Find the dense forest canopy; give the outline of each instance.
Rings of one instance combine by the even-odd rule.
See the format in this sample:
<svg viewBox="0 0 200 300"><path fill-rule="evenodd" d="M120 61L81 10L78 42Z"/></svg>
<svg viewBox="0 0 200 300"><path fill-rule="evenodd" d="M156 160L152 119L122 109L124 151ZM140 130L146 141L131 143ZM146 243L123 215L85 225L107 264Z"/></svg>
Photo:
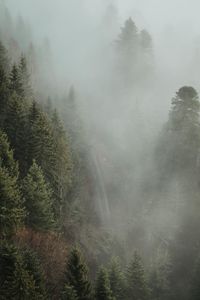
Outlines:
<svg viewBox="0 0 200 300"><path fill-rule="evenodd" d="M182 0L182 10L176 11L180 20L175 22L170 15L168 23L162 11L171 9L171 3L161 6L154 0L160 14L157 23L152 18L152 12L148 10L149 4L133 3L122 4L118 1L100 2L95 0L96 8L91 0L84 2L59 0L57 4L43 2L19 0L18 4L9 1L0 1L0 299L27 300L35 299L88 300L200 300L200 115L199 82L199 32L191 28L197 11ZM187 11L191 26L186 30L185 12ZM159 32L158 27L166 23L167 27ZM179 7L181 1L175 0L174 5ZM173 32L173 27L177 22L177 29Z"/></svg>

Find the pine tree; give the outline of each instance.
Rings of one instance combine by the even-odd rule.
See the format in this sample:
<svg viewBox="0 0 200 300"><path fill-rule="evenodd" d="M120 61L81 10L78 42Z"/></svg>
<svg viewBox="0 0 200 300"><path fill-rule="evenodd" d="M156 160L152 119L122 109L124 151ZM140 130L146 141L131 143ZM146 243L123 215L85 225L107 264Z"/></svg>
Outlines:
<svg viewBox="0 0 200 300"><path fill-rule="evenodd" d="M173 174L186 174L186 172L191 171L189 176L195 175L198 166L200 143L200 125L199 118L200 104L199 100L198 95L195 89L191 87L183 86L185 87L180 88L176 95L172 100L172 105L171 110L169 115L169 119L162 133L162 137L160 139L158 148L156 153L158 162L158 167L163 171L165 176L170 176Z"/></svg>
<svg viewBox="0 0 200 300"><path fill-rule="evenodd" d="M54 224L54 219L52 205L52 192L45 180L41 167L40 168L34 160L33 163L29 170L27 176L23 179L22 188L25 200L25 204L28 214L26 220L26 224L31 227L35 229L43 230L47 230L53 228Z"/></svg>
<svg viewBox="0 0 200 300"><path fill-rule="evenodd" d="M78 300L78 298L74 289L75 288L70 287L72 286L66 285L65 284L64 289L62 295L62 300Z"/></svg>
<svg viewBox="0 0 200 300"><path fill-rule="evenodd" d="M10 95L9 86L9 82L6 74L4 70L0 66L0 109L0 127L3 128L5 119L6 117L7 111L8 99Z"/></svg>
<svg viewBox="0 0 200 300"><path fill-rule="evenodd" d="M17 161L19 161L20 170L23 174L26 168L26 156L27 134L27 109L26 102L14 92L10 98L8 100L6 117L5 119L3 128L7 134L10 142L13 149L15 149L14 156Z"/></svg>
<svg viewBox="0 0 200 300"><path fill-rule="evenodd" d="M145 277L145 273L141 260L140 256L135 252L133 259L128 267L127 272L127 295L128 299L133 300L144 300L148 299L148 290Z"/></svg>
<svg viewBox="0 0 200 300"><path fill-rule="evenodd" d="M188 299L191 300L196 300L200 299L200 259L198 258L195 265L192 278L191 283L191 285L189 297Z"/></svg>
<svg viewBox="0 0 200 300"><path fill-rule="evenodd" d="M36 299L46 299L45 282L44 276L40 262L35 252L34 253L32 249L25 248L27 249L23 249L22 254L23 261L29 274L33 278L35 286L35 294L36 294L38 298Z"/></svg>
<svg viewBox="0 0 200 300"><path fill-rule="evenodd" d="M1 69L7 74L9 71L9 63L8 54L6 49L0 40L0 69Z"/></svg>
<svg viewBox="0 0 200 300"><path fill-rule="evenodd" d="M10 76L10 88L11 92L14 92L19 96L23 97L24 95L24 91L23 87L22 78L20 73L20 69L14 64L11 71Z"/></svg>
<svg viewBox="0 0 200 300"><path fill-rule="evenodd" d="M34 158L39 166L40 165L44 173L46 179L50 183L53 188L54 186L54 170L55 160L54 145L54 141L52 129L48 119L46 115L42 111L38 104L34 101L29 111L28 120L29 127L27 147L27 158L28 166L30 167Z"/></svg>
<svg viewBox="0 0 200 300"><path fill-rule="evenodd" d="M59 118L56 110L55 110L52 116L52 124L54 140L54 147L55 163L53 167L55 176L54 179L55 179L54 192L54 197L57 199L56 204L57 208L61 212L63 208L67 195L67 191L68 192L72 182L72 167L73 169L71 153L68 141L62 124ZM59 212L58 215L60 214Z"/></svg>
<svg viewBox="0 0 200 300"><path fill-rule="evenodd" d="M124 275L121 269L120 262L119 264L119 259L115 257L115 258L112 259L109 268L109 275L110 285L112 293L116 300L120 300L124 299L124 295L125 281Z"/></svg>
<svg viewBox="0 0 200 300"><path fill-rule="evenodd" d="M24 263L19 251L15 246L4 241L0 243L0 299L4 300L8 299L15 300L32 300L43 299L45 298L40 298L35 287L35 282L32 275L26 270L26 266Z"/></svg>
<svg viewBox="0 0 200 300"><path fill-rule="evenodd" d="M121 29L121 33L120 33L116 42L117 62L117 67L119 78L122 83L124 87L129 88L133 85L137 78L139 65L138 66L139 60L139 37L138 30L135 24L131 18L129 18Z"/></svg>
<svg viewBox="0 0 200 300"><path fill-rule="evenodd" d="M113 300L116 298L113 298L111 289L110 284L108 273L106 269L102 268L100 268L100 269L97 276L95 291L95 299L98 300Z"/></svg>
<svg viewBox="0 0 200 300"><path fill-rule="evenodd" d="M30 81L30 75L28 69L26 58L22 53L22 55L20 60L19 69L22 86L23 94L23 96L29 99L32 99L33 97L33 92Z"/></svg>
<svg viewBox="0 0 200 300"><path fill-rule="evenodd" d="M77 248L73 248L71 252L68 259L66 268L65 277L64 293L70 292L71 293L79 300L90 300L91 298L91 286L88 277L88 271L86 265L81 256L80 252Z"/></svg>
<svg viewBox="0 0 200 300"><path fill-rule="evenodd" d="M0 232L2 236L11 236L22 224L23 226L23 221L25 216L25 212L23 204L23 200L18 184L18 166L13 157L13 153L9 145L6 135L0 131L0 146L1 144L0 151L0 221L1 225L0 228Z"/></svg>
<svg viewBox="0 0 200 300"><path fill-rule="evenodd" d="M14 159L13 154L13 150L10 149L10 144L9 144L7 135L0 129L0 146L1 144L0 151L0 165L1 167L5 167L8 171L10 175L14 177L18 177L18 164Z"/></svg>

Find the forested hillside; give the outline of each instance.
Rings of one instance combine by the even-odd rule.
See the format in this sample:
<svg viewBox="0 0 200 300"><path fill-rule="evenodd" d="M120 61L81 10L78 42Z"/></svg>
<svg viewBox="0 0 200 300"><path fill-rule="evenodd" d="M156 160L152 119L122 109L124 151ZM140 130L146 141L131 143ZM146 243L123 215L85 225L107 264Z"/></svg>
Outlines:
<svg viewBox="0 0 200 300"><path fill-rule="evenodd" d="M189 84L177 88L172 98L167 121L162 120L158 129L150 133L151 125L147 112L150 99L163 91L162 87L157 88L159 81L153 37L146 29L140 29L131 17L125 20L121 29L117 24L115 6L109 6L104 17L106 30L104 46L99 46L104 54L109 52L102 67L106 78L104 82L99 73L88 88L92 93L85 93L83 88L69 83L63 87L55 70L50 43L46 38L44 42L35 41L31 28L21 16L16 20L2 1L0 5L0 300L62 299L68 300L200 300L200 123L200 102L197 90ZM157 111L152 100L151 111Z"/></svg>

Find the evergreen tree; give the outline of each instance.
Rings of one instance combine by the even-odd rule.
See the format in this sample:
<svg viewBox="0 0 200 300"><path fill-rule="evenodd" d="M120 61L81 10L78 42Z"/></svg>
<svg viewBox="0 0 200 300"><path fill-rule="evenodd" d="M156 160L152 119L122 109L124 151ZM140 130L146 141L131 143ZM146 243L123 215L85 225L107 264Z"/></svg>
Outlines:
<svg viewBox="0 0 200 300"><path fill-rule="evenodd" d="M53 188L54 186L54 168L55 162L54 143L53 134L51 126L47 117L42 111L38 104L34 101L29 111L28 120L29 127L27 147L27 154L28 166L30 167L34 158L39 166L40 165L44 173L46 179L50 183Z"/></svg>
<svg viewBox="0 0 200 300"><path fill-rule="evenodd" d="M62 300L78 300L78 298L74 289L75 288L70 287L72 286L66 285L65 284L64 289L62 295Z"/></svg>
<svg viewBox="0 0 200 300"><path fill-rule="evenodd" d="M144 300L148 299L148 290L145 277L145 273L141 260L140 256L135 251L134 257L127 269L127 295L128 299L133 300Z"/></svg>
<svg viewBox="0 0 200 300"><path fill-rule="evenodd" d="M17 177L10 176L8 171L5 167L0 167L0 225L1 223L0 230L0 234L3 236L9 236L15 233L18 228L23 225L23 222L25 214L22 197L17 183Z"/></svg>
<svg viewBox="0 0 200 300"><path fill-rule="evenodd" d="M21 193L19 189L18 182L18 167L17 163L13 160L13 153L9 146L8 140L6 135L0 131L0 146L1 144L0 151L0 221L1 225L0 228L0 232L2 236L9 236L13 234L23 223L25 212L23 205L23 201Z"/></svg>
<svg viewBox="0 0 200 300"><path fill-rule="evenodd" d="M54 193L54 197L57 198L56 204L57 208L61 212L64 204L64 200L66 200L67 192L68 192L71 185L72 179L72 163L71 152L69 147L69 143L67 140L66 134L64 130L63 126L59 118L56 110L55 110L52 116L52 124L54 140L54 147L55 163L53 167L54 169L55 178ZM59 206L57 205L60 204Z"/></svg>
<svg viewBox="0 0 200 300"><path fill-rule="evenodd" d="M88 277L88 271L85 262L84 262L78 249L74 248L71 252L68 259L66 268L65 277L64 293L66 293L70 292L76 300L76 295L78 300L87 300L91 299L91 286Z"/></svg>
<svg viewBox="0 0 200 300"><path fill-rule="evenodd" d="M13 149L15 149L14 156L17 161L19 161L20 171L24 172L27 167L26 166L26 156L27 134L27 109L26 102L14 92L10 98L8 100L6 117L4 123L4 127L3 127L8 136L10 142Z"/></svg>
<svg viewBox="0 0 200 300"><path fill-rule="evenodd" d="M20 60L19 69L21 79L23 94L23 96L29 98L30 100L33 96L33 93L30 81L30 75L28 69L26 58L24 55L22 55Z"/></svg>
<svg viewBox="0 0 200 300"><path fill-rule="evenodd" d="M0 69L1 69L7 74L9 70L9 63L8 54L6 49L0 40Z"/></svg>
<svg viewBox="0 0 200 300"><path fill-rule="evenodd" d="M125 280L124 275L121 269L120 263L118 258L113 258L111 261L109 268L109 275L110 285L112 293L116 300L122 300L124 297Z"/></svg>
<svg viewBox="0 0 200 300"><path fill-rule="evenodd" d="M0 146L1 144L0 151L0 166L6 168L11 176L16 177L18 176L18 165L13 156L13 150L10 149L10 145L8 141L7 135L3 132L2 132L0 128Z"/></svg>
<svg viewBox="0 0 200 300"><path fill-rule="evenodd" d="M40 262L36 254L36 253L33 252L33 250L27 248L22 251L22 255L23 261L29 274L33 278L35 286L35 294L36 294L38 298L36 299L46 299L45 283L44 276L41 266Z"/></svg>
<svg viewBox="0 0 200 300"><path fill-rule="evenodd" d="M183 86L185 87L180 88L176 95L172 100L172 105L169 117L169 120L164 129L162 133L162 137L160 138L159 145L157 152L158 167L162 169L165 176L170 176L173 174L186 174L186 172L191 171L188 176L195 175L198 166L200 143L200 126L199 117L200 105L198 95L195 89L191 87Z"/></svg>
<svg viewBox="0 0 200 300"><path fill-rule="evenodd" d="M6 118L8 102L9 97L10 93L9 88L9 84L7 76L4 70L0 66L0 109L0 127L3 128L5 119Z"/></svg>
<svg viewBox="0 0 200 300"><path fill-rule="evenodd" d="M121 33L120 33L116 42L116 48L118 60L117 61L117 67L120 81L122 81L123 85L127 88L132 87L133 84L137 78L138 74L139 52L139 39L138 30L135 24L131 18L129 18L121 29Z"/></svg>
<svg viewBox="0 0 200 300"><path fill-rule="evenodd" d="M0 299L5 300L9 299L14 300L30 300L45 299L40 297L35 287L35 283L32 275L26 270L26 266L23 261L22 257L16 247L4 241L0 243Z"/></svg>
<svg viewBox="0 0 200 300"><path fill-rule="evenodd" d="M20 69L14 64L11 71L10 76L10 88L11 92L14 92L19 96L23 97L24 95L24 91L23 87L22 78L20 73Z"/></svg>
<svg viewBox="0 0 200 300"><path fill-rule="evenodd" d="M108 273L106 269L102 268L101 268L98 273L96 282L95 293L95 299L98 300L113 300L116 298L113 298L111 289L110 284Z"/></svg>
<svg viewBox="0 0 200 300"><path fill-rule="evenodd" d="M27 176L23 179L22 188L25 200L25 204L28 214L26 220L26 224L31 227L35 229L43 230L47 230L52 228L54 224L54 219L52 205L52 194L51 190L45 180L41 167L40 168L34 160L33 163L29 170Z"/></svg>
<svg viewBox="0 0 200 300"><path fill-rule="evenodd" d="M196 300L200 299L200 259L198 258L195 265L192 278L191 282L191 286L190 291L189 300Z"/></svg>

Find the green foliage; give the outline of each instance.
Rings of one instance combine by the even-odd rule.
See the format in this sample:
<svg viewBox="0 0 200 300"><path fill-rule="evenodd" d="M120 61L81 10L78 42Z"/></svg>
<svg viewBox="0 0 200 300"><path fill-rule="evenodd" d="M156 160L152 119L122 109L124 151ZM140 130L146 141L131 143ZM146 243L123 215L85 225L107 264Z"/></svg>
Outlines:
<svg viewBox="0 0 200 300"><path fill-rule="evenodd" d="M33 300L42 299L38 293L36 289L35 282L32 275L27 271L27 267L24 262L19 252L15 246L6 242L1 242L0 247L0 299L5 300L9 299L14 300Z"/></svg>
<svg viewBox="0 0 200 300"><path fill-rule="evenodd" d="M106 269L102 268L101 267L97 275L95 290L95 299L98 300L113 300L116 298L113 298L111 289L110 284L108 273Z"/></svg>
<svg viewBox="0 0 200 300"><path fill-rule="evenodd" d="M73 294L73 297L77 296L77 299L82 300L90 300L91 298L91 285L88 278L88 272L87 267L81 256L80 251L76 248L74 248L70 253L67 263L65 275L65 278L64 293L69 293L69 292Z"/></svg>
<svg viewBox="0 0 200 300"><path fill-rule="evenodd" d="M6 49L0 40L0 69L1 69L6 73L8 73L9 69L9 61L8 54Z"/></svg>
<svg viewBox="0 0 200 300"><path fill-rule="evenodd" d="M199 115L200 105L198 95L195 89L191 87L183 86L185 87L180 88L176 95L172 100L172 106L169 117L169 120L165 127L161 137L157 153L157 156L159 167L162 167L164 172L167 174L178 173L183 172L191 170L195 174L199 153L200 143L200 128Z"/></svg>
<svg viewBox="0 0 200 300"><path fill-rule="evenodd" d="M36 254L30 249L27 248L22 251L22 255L24 263L29 274L33 278L35 286L35 294L36 294L38 298L36 299L46 299L45 283L44 276L40 262Z"/></svg>
<svg viewBox="0 0 200 300"><path fill-rule="evenodd" d="M11 71L10 76L10 88L11 92L14 92L19 96L23 97L24 93L22 79L20 72L20 70L17 65L14 64Z"/></svg>
<svg viewBox="0 0 200 300"><path fill-rule="evenodd" d="M66 133L60 120L56 110L55 110L52 116L52 123L54 142L54 148L55 162L53 166L54 172L54 195L57 199L56 205L61 211L64 205L64 200L66 200L69 189L72 183L72 173L73 167L71 155L71 151L69 148L69 141L67 140ZM58 205L59 202L59 207Z"/></svg>
<svg viewBox="0 0 200 300"><path fill-rule="evenodd" d="M116 256L115 258L112 258L109 268L109 277L111 290L113 295L116 300L120 300L124 299L125 285L125 281L124 274L123 274L119 260Z"/></svg>
<svg viewBox="0 0 200 300"><path fill-rule="evenodd" d="M144 300L148 299L148 290L146 282L145 273L140 256L135 251L133 259L130 263L127 270L127 295L128 299L133 300Z"/></svg>
<svg viewBox="0 0 200 300"><path fill-rule="evenodd" d="M26 220L26 224L31 227L35 229L42 230L47 230L53 228L54 223L54 219L52 205L52 192L45 180L41 167L40 168L34 160L33 163L29 170L28 174L23 180L22 184L22 188L25 200L25 204L28 214Z"/></svg>
<svg viewBox="0 0 200 300"><path fill-rule="evenodd" d="M73 287L66 285L65 284L64 289L62 295L62 300L78 300L78 298L75 291Z"/></svg>
<svg viewBox="0 0 200 300"><path fill-rule="evenodd" d="M20 75L21 79L23 94L23 96L29 99L32 99L33 97L33 92L30 81L30 75L28 69L26 57L23 54L20 59L19 68Z"/></svg>
<svg viewBox="0 0 200 300"><path fill-rule="evenodd" d="M14 159L13 154L13 150L10 149L10 147L7 136L0 128L0 146L1 144L0 151L0 166L3 167L7 168L8 172L13 176L18 176L18 164Z"/></svg>
<svg viewBox="0 0 200 300"><path fill-rule="evenodd" d="M14 155L15 159L19 161L20 171L23 171L26 166L26 155L27 133L26 135L27 127L27 111L26 102L19 96L14 92L13 93L10 97L9 97L7 105L7 110L6 117L5 119L3 128L8 136L11 146L15 151L14 150Z"/></svg>
<svg viewBox="0 0 200 300"><path fill-rule="evenodd" d="M193 272L193 275L191 281L191 286L190 291L189 300L196 300L200 299L200 259L198 258L195 265Z"/></svg>

